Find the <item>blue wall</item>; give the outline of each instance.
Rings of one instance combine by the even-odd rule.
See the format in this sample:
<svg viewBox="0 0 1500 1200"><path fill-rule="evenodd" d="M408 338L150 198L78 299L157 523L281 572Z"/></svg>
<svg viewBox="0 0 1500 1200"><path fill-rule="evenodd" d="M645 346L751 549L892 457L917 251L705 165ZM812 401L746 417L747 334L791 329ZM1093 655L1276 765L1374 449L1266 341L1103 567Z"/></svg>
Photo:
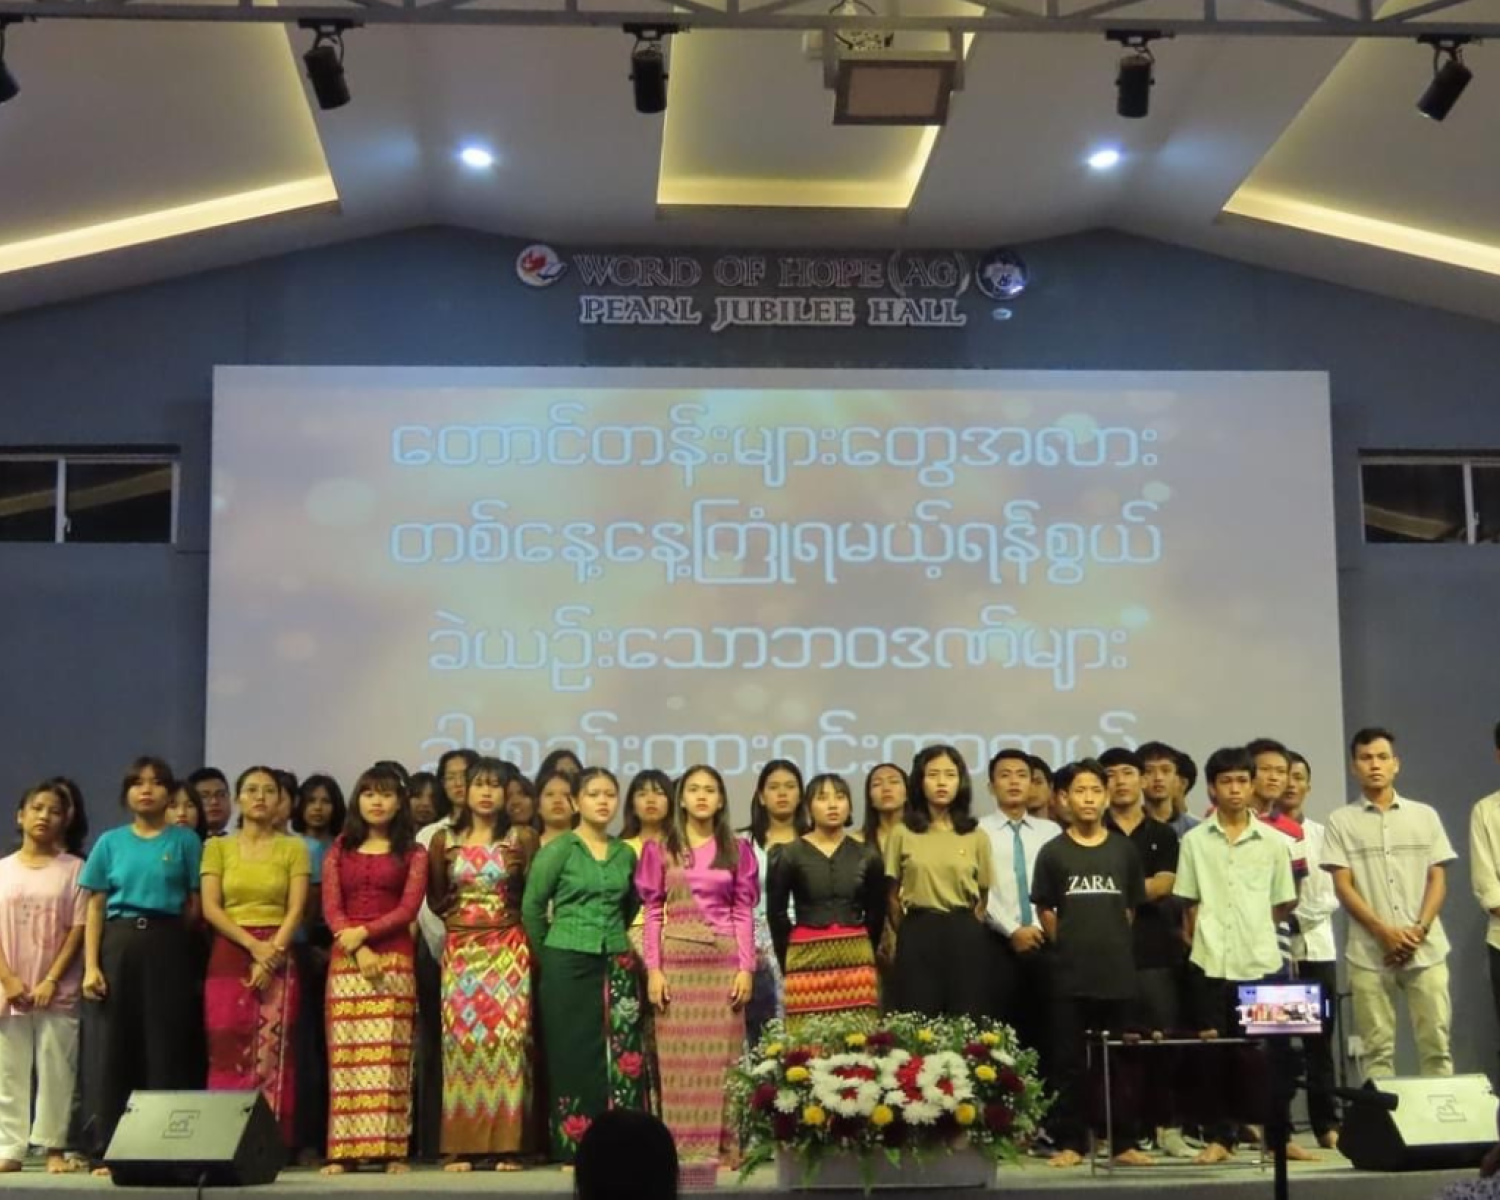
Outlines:
<svg viewBox="0 0 1500 1200"><path fill-rule="evenodd" d="M1357 456L1361 449L1500 449L1500 402L1495 395L1500 327L1105 231L1025 247L1034 282L1009 323L946 331L707 331L580 328L565 289L531 293L514 282L515 241L438 228L372 239L0 318L0 445L180 444L184 460L180 544L175 547L0 545L0 618L8 685L0 691L0 794L13 795L40 775L65 769L83 782L96 826L111 824L119 768L143 747L157 748L182 767L201 757L207 601L208 479L211 373L215 364L836 366L952 368L1326 371L1331 375L1346 724L1386 723L1401 734L1405 790L1438 805L1462 850L1471 801L1500 785L1489 733L1500 711L1493 679L1500 652L1500 548L1364 546L1360 529ZM1483 926L1462 865L1452 872L1446 919L1455 945L1455 1037L1460 1069L1489 1069L1496 1040L1484 973ZM1297 586L1275 570L1275 530L1261 546L1225 549L1264 560L1268 586ZM1323 762L1315 782L1324 794L1346 788L1338 766Z"/></svg>

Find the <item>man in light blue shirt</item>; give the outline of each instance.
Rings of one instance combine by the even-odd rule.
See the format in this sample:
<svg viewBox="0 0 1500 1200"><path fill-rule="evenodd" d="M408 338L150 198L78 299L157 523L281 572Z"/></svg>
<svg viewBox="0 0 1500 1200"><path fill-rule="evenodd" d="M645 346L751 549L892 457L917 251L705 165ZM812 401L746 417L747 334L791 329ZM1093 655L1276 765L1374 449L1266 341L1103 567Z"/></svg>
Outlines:
<svg viewBox="0 0 1500 1200"><path fill-rule="evenodd" d="M1048 1025L1047 950L1040 919L1029 898L1037 857L1043 845L1062 833L1059 824L1028 811L1028 797L1032 786L1031 761L1026 753L1018 749L1002 749L989 762L989 784L999 810L980 819L980 827L990 839L994 875L988 898L985 920L992 933L993 1014L1014 1026L1023 1043L1035 1047L1045 1062Z"/></svg>

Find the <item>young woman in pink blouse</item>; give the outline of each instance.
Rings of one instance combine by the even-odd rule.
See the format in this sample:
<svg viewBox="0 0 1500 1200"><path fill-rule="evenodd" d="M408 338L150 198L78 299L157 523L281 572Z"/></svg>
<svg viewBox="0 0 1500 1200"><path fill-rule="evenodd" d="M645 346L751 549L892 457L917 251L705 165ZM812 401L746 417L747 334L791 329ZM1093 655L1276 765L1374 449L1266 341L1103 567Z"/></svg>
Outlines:
<svg viewBox="0 0 1500 1200"><path fill-rule="evenodd" d="M663 1118L674 1136L681 1160L683 1187L713 1186L723 1148L734 1154L734 1141L725 1124L725 1089L700 1086L704 1072L723 1073L741 1052L745 1034L745 1006L750 997L756 958L753 925L760 880L752 847L731 832L724 781L714 768L700 764L685 772L677 785L676 816L664 842L645 843L635 881L646 912L644 947L650 1001L655 1009Z"/></svg>
<svg viewBox="0 0 1500 1200"><path fill-rule="evenodd" d="M415 1021L414 945L411 930L425 894L428 872L426 850L415 844L405 783L393 769L376 765L357 780L343 833L326 854L321 905L334 942L327 987L329 1081L328 1163L324 1174L340 1174L359 1162L383 1163L387 1172L405 1172L411 1131L412 1061Z"/></svg>

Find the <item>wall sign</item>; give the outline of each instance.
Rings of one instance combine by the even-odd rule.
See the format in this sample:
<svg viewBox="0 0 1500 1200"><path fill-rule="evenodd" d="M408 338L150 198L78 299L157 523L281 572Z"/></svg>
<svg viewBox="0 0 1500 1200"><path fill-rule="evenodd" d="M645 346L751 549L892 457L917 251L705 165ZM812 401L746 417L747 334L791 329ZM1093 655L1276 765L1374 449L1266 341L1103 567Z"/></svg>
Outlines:
<svg viewBox="0 0 1500 1200"><path fill-rule="evenodd" d="M1024 262L1012 248L998 248L981 255L973 267L965 253L953 251L829 254L808 253L642 254L592 251L565 255L542 243L522 249L515 266L519 280L532 289L549 288L570 274L579 280L578 323L590 326L675 326L704 328L715 334L738 327L955 329L967 326L970 315L963 302L971 295L1010 303L1025 291L1031 278Z"/></svg>

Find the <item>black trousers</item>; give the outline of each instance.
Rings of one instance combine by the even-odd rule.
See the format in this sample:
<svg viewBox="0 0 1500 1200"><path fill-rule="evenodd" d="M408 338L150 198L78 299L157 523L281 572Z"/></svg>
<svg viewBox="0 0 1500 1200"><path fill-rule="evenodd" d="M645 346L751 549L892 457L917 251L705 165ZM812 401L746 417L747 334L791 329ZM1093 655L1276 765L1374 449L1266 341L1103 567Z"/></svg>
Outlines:
<svg viewBox="0 0 1500 1200"><path fill-rule="evenodd" d="M1298 977L1303 980L1320 984L1326 1002L1322 1035L1301 1038L1305 1065L1308 1115L1313 1131L1320 1137L1339 1128L1341 1123L1340 1107L1332 1091L1336 1085L1334 1053L1337 1012L1337 962L1304 962L1297 963Z"/></svg>
<svg viewBox="0 0 1500 1200"><path fill-rule="evenodd" d="M1270 1078L1265 1055L1255 1044L1187 1049L1182 1057L1178 1091L1188 1109L1184 1116L1202 1122L1204 1139L1234 1150L1241 1124L1265 1122L1271 1110ZM1223 1038L1242 1037L1237 1008L1239 981L1211 979L1192 963L1188 965L1191 1024L1199 1031L1213 1029Z"/></svg>
<svg viewBox="0 0 1500 1200"><path fill-rule="evenodd" d="M293 962L299 976L301 998L295 1038L296 1052L296 1085L295 1140L297 1148L313 1151L321 1157L326 1151L329 1101L325 1003L330 947L303 942L293 946Z"/></svg>
<svg viewBox="0 0 1500 1200"><path fill-rule="evenodd" d="M103 1001L86 1001L90 1026L85 1057L85 1122L81 1147L92 1159L101 1161L131 1093L136 1090L201 1090L207 1075L203 1049L204 1016L196 968L195 936L179 917L107 920L102 935L100 962L109 993Z"/></svg>
<svg viewBox="0 0 1500 1200"><path fill-rule="evenodd" d="M1143 1131L1170 1125L1177 1120L1177 1104L1174 1083L1181 1066L1181 1056L1177 1048L1143 1046L1137 1049L1121 1048L1111 1060L1117 1059L1131 1071L1136 1085L1136 1114ZM1157 1031L1169 1037L1181 1032L1183 1024L1182 999L1184 973L1180 967L1138 967L1136 971L1136 994L1125 1010L1126 1029L1141 1034L1144 1040Z"/></svg>
<svg viewBox="0 0 1500 1200"><path fill-rule="evenodd" d="M1057 1147L1085 1155L1089 1148L1089 1128L1103 1128L1102 1056L1097 1034L1108 1029L1115 1038L1124 1031L1128 1001L1054 996L1052 1003L1053 1084L1058 1097L1047 1119L1047 1128ZM1121 1053L1111 1050L1110 1064L1113 1137L1112 1154L1133 1148L1139 1133L1134 1067ZM1094 1041L1093 1072L1088 1071L1088 1041Z"/></svg>
<svg viewBox="0 0 1500 1200"><path fill-rule="evenodd" d="M959 1015L981 1018L991 1013L993 988L990 977L992 958L986 928L970 910L943 911L915 908L908 910L900 928L893 974L893 1001L888 1008L934 1016Z"/></svg>
<svg viewBox="0 0 1500 1200"><path fill-rule="evenodd" d="M992 1004L993 1016L1014 1028L1021 1044L1038 1052L1041 1076L1050 1086L1052 1026L1051 1017L1050 949L1045 946L1027 954L1018 954L1011 946L1009 939L992 929L987 934L990 944L994 990Z"/></svg>
<svg viewBox="0 0 1500 1200"><path fill-rule="evenodd" d="M426 939L419 931L416 941L415 964L417 999L416 1045L414 1056L414 1155L420 1159L437 1159L440 1154L443 1101L442 1026L441 1013L441 963L430 952Z"/></svg>

